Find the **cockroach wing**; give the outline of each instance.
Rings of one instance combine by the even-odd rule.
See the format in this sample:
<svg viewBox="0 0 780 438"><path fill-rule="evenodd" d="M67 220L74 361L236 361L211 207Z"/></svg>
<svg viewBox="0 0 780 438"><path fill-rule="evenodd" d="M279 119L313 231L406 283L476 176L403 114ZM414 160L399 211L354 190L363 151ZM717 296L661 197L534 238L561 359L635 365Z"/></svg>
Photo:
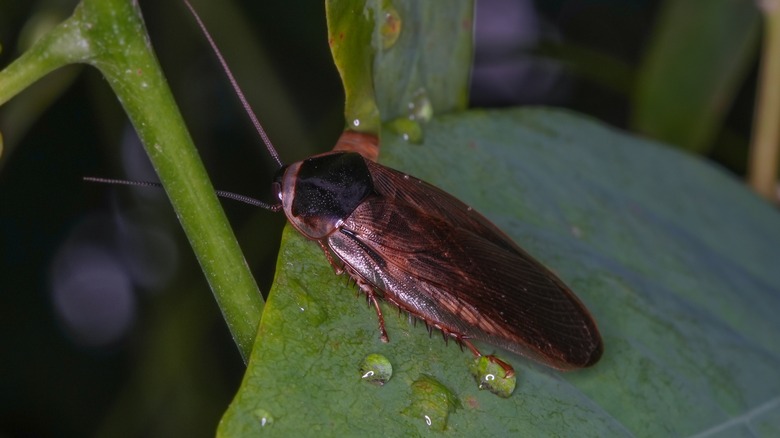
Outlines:
<svg viewBox="0 0 780 438"><path fill-rule="evenodd" d="M603 348L598 330L588 311L565 284L546 268L521 249L486 219L450 195L426 183L375 163L369 163L376 193L368 197L343 223L340 230L328 237L328 245L352 274L372 285L387 300L445 332L467 339L477 339L532 358L552 367L564 370L590 366L600 358Z"/></svg>

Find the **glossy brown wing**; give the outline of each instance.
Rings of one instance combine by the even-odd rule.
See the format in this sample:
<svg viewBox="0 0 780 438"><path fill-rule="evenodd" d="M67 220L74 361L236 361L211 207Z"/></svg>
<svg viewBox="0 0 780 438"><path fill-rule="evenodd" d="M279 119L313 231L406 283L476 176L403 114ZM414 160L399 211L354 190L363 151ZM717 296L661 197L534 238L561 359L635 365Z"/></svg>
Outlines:
<svg viewBox="0 0 780 438"><path fill-rule="evenodd" d="M487 220L450 195L425 183L379 165L374 165L380 170L372 169L378 193L367 200L344 221L343 231L330 236L328 243L336 255L356 273L383 293L387 299L419 317L450 332L487 342L530 357L558 369L570 369L588 366L596 362L602 353L601 337L589 313L569 289L548 270L519 248ZM401 179L397 185L388 179Z"/></svg>
<svg viewBox="0 0 780 438"><path fill-rule="evenodd" d="M371 161L365 160L373 179L374 186L377 193L388 199L401 201L417 209L451 224L455 227L469 230L500 246L524 254L528 255L497 227L483 216L461 201L444 191L424 181Z"/></svg>

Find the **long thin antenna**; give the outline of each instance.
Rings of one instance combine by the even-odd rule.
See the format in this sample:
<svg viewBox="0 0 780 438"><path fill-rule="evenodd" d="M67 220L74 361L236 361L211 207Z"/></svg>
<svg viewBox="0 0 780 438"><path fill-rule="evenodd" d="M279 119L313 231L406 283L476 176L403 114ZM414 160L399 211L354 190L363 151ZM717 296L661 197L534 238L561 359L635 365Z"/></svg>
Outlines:
<svg viewBox="0 0 780 438"><path fill-rule="evenodd" d="M280 167L284 166L277 152L251 107L223 56L221 52L198 14L188 0L182 0L190 11L219 61L227 77L239 99L244 109L269 152Z"/></svg>
<svg viewBox="0 0 780 438"><path fill-rule="evenodd" d="M119 179L104 178L98 177L82 177L83 181L99 183L105 184L120 185L134 186L141 187L148 187L163 188L162 184L158 182L144 181L123 180Z"/></svg>
<svg viewBox="0 0 780 438"><path fill-rule="evenodd" d="M259 207L273 211L277 211L281 209L281 204L275 205L269 204L254 198L248 196L220 190L216 190L215 194L219 197L236 201ZM145 187L163 188L162 184L158 182L126 180L96 177L83 177L83 181L106 184Z"/></svg>

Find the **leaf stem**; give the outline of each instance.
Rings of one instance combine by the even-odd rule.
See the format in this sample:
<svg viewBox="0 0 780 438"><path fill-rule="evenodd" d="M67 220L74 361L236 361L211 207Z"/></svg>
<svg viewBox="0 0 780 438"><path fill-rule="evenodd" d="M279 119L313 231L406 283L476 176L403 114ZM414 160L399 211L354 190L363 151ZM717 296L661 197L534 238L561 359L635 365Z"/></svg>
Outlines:
<svg viewBox="0 0 780 438"><path fill-rule="evenodd" d="M778 198L777 184L778 176L778 166L780 162L780 1L774 0L758 1L762 8L764 16L765 26L761 68L757 96L757 101L754 121L753 137L750 151L748 176L750 185L760 194L771 201L777 202Z"/></svg>
<svg viewBox="0 0 780 438"><path fill-rule="evenodd" d="M73 15L40 40L26 53L0 73L0 103L4 102L50 71L70 63L86 63L100 70L124 107L142 142L189 240L245 362L251 351L264 303L219 203L153 52L136 2L128 0L82 0Z"/></svg>

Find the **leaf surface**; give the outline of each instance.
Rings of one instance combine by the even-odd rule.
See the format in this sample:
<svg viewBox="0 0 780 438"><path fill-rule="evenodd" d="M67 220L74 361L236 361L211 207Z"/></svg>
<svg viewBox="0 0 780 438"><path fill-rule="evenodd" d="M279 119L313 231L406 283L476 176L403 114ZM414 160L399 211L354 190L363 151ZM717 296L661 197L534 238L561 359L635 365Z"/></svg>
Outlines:
<svg viewBox="0 0 780 438"><path fill-rule="evenodd" d="M288 230L284 234L276 281L264 313L255 349L242 388L219 427L221 436L235 436L262 431L280 435L334 433L403 436L427 433L425 417L410 414L414 383L429 375L453 393L460 402L446 420L445 431L464 436L541 435L691 435L713 431L730 436L759 431L766 436L780 432L775 418L779 409L780 321L774 316L780 305L780 271L775 268L780 246L780 215L719 168L656 143L631 137L588 119L565 112L543 109L475 111L433 119L426 127L424 144L412 145L393 135L384 136L383 163L431 181L483 212L516 241L561 276L590 308L600 327L606 348L603 360L591 369L562 374L499 350L519 371L518 388L510 399L501 399L478 388L466 369L472 355L442 341L435 332L432 340L422 325L415 326L384 304L390 344L379 342L376 316L344 278L335 276L317 245ZM359 369L364 357L374 352L386 356L394 366L393 378L381 388L361 381ZM274 421L261 426L265 414Z"/></svg>

